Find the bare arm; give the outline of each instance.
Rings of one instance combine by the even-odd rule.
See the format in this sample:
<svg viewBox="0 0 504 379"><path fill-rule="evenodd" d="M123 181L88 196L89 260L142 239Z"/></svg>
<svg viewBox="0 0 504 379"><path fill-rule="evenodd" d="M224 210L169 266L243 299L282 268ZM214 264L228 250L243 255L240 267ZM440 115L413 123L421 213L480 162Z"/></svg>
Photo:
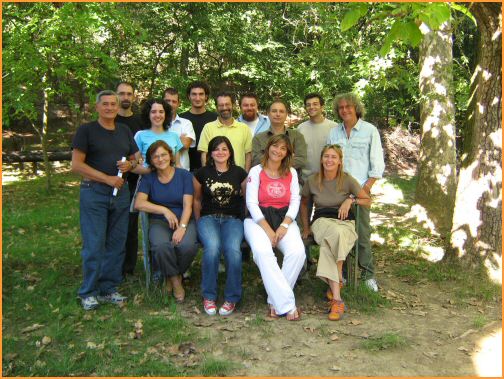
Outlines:
<svg viewBox="0 0 504 379"><path fill-rule="evenodd" d="M93 168L85 163L86 155L87 154L77 149L73 149L72 154L72 163L71 161L72 172L79 174L88 179L103 183L115 188L121 188L124 183L123 179L117 176L110 176L100 171Z"/></svg>
<svg viewBox="0 0 504 379"><path fill-rule="evenodd" d="M180 137L182 143L184 147L184 149L189 149L191 144L193 140L191 138L187 137L183 134Z"/></svg>
<svg viewBox="0 0 504 379"><path fill-rule="evenodd" d="M205 166L206 164L206 160L207 152L203 152L202 150L201 155L201 162L202 166Z"/></svg>
<svg viewBox="0 0 504 379"><path fill-rule="evenodd" d="M252 159L252 154L253 153L249 152L245 154L245 171L248 173L250 171Z"/></svg>
<svg viewBox="0 0 504 379"><path fill-rule="evenodd" d="M180 151L176 153L175 158L175 167L180 168L181 168L180 159Z"/></svg>
<svg viewBox="0 0 504 379"><path fill-rule="evenodd" d="M198 180L194 177L193 178L194 195L193 204L193 211L194 217L196 221L199 220L201 212L201 205L202 191L202 187Z"/></svg>
<svg viewBox="0 0 504 379"><path fill-rule="evenodd" d="M153 203L148 200L148 195L142 192L138 192L135 203L135 209L149 213L163 215L168 222L170 226L170 228L174 229L178 227L179 222L175 214L171 210L166 207L159 205Z"/></svg>
<svg viewBox="0 0 504 379"><path fill-rule="evenodd" d="M188 224L190 220L193 204L193 195L187 195L186 193L183 197L183 211L180 219L180 223L173 234L172 240L176 245L181 242L186 232L186 228ZM181 224L185 224L186 227L182 227Z"/></svg>

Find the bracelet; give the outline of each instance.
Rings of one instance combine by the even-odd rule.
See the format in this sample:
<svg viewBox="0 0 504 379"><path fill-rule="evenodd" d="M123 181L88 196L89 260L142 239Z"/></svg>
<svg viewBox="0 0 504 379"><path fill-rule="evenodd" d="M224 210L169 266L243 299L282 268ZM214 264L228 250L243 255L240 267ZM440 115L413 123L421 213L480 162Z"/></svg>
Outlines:
<svg viewBox="0 0 504 379"><path fill-rule="evenodd" d="M279 225L287 229L288 229L289 225L290 224L284 223L282 223Z"/></svg>

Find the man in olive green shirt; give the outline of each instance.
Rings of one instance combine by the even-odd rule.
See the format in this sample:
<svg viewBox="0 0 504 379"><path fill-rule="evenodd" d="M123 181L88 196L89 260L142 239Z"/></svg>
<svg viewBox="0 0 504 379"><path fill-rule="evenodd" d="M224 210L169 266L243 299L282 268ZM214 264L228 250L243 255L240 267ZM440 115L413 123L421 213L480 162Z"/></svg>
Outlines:
<svg viewBox="0 0 504 379"><path fill-rule="evenodd" d="M287 116L287 106L283 101L277 100L270 105L268 112L268 115L271 125L269 130L256 134L252 141L252 166L260 164L269 138L274 135L279 134L286 134L289 138L293 146L294 152L294 156L293 167L297 170L299 175L301 170L305 167L307 159L307 148L305 140L302 134L296 130L286 128L285 123Z"/></svg>

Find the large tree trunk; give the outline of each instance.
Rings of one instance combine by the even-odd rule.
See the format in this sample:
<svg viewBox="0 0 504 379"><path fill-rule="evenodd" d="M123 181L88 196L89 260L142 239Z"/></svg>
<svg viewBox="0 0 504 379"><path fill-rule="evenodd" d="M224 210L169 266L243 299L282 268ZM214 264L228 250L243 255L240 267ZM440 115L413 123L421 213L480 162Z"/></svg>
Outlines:
<svg viewBox="0 0 504 379"><path fill-rule="evenodd" d="M498 271L501 267L502 229L502 127L501 122L502 112L501 107L502 85L501 69L502 59L502 15L500 3L474 3L470 9L477 21L480 34L477 65L471 83L471 97L470 110L464 146L457 190L451 241L452 249L450 253L468 263L479 264L483 261L487 267Z"/></svg>
<svg viewBox="0 0 504 379"><path fill-rule="evenodd" d="M420 28L424 35L419 50L419 59L420 71L419 84L421 96L420 111L420 121L422 128L421 145L418 168L418 182L416 192L416 201L425 208L427 215L433 222L438 233L447 240L452 226L452 212L455 201L456 185L456 161L455 128L454 122L455 112L452 89L453 78L452 73L453 58L452 53L452 37L450 29L450 23L445 22L438 31L430 30L426 24L422 24Z"/></svg>

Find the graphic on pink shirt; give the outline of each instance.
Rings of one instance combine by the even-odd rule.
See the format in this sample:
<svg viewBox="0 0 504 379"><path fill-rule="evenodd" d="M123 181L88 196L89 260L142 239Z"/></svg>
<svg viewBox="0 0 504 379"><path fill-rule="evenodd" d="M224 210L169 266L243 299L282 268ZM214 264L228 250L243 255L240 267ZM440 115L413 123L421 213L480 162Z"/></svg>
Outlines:
<svg viewBox="0 0 504 379"><path fill-rule="evenodd" d="M270 197L275 198L279 198L284 197L286 193L286 189L282 182L269 182L267 185L267 192Z"/></svg>

